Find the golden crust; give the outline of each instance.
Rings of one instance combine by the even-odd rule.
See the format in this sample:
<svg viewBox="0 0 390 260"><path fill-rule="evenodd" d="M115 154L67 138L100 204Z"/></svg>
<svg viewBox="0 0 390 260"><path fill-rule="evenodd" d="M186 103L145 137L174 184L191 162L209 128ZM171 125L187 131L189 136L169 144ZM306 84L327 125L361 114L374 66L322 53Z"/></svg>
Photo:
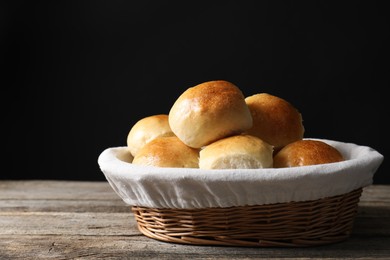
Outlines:
<svg viewBox="0 0 390 260"><path fill-rule="evenodd" d="M173 134L170 128L168 120L168 114L158 114L143 118L138 121L133 125L128 134L127 139L127 145L128 149L134 157L140 149L147 143L155 138L159 136Z"/></svg>
<svg viewBox="0 0 390 260"><path fill-rule="evenodd" d="M253 127L245 132L247 133L256 136L274 146L275 151L279 150L284 146L292 142L303 139L304 133L304 128L301 113L289 102L279 97L266 93L259 93L245 98L246 103L250 109L253 120Z"/></svg>
<svg viewBox="0 0 390 260"><path fill-rule="evenodd" d="M304 139L289 144L282 148L274 157L274 168L293 167L300 166L321 164L339 162L344 160L343 155L334 147L322 141L314 140Z"/></svg>
<svg viewBox="0 0 390 260"><path fill-rule="evenodd" d="M217 140L231 135L238 134L248 129L252 126L252 118L248 107L245 102L245 97L239 88L230 82L222 80L215 80L202 83L188 89L182 93L173 105L169 113L169 123L174 134L186 144L195 148L199 148Z"/></svg>
<svg viewBox="0 0 390 260"><path fill-rule="evenodd" d="M188 168L198 168L199 162L199 150L187 146L180 140L175 136L161 136L154 139L143 146L136 155L132 163L134 164L161 167Z"/></svg>

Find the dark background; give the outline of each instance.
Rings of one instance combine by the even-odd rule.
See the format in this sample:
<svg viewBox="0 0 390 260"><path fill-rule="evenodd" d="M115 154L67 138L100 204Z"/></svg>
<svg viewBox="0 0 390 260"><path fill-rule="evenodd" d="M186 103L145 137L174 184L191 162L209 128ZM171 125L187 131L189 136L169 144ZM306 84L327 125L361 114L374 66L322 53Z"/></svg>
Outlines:
<svg viewBox="0 0 390 260"><path fill-rule="evenodd" d="M97 163L98 156L106 148L125 145L128 132L134 123L143 117L159 113L167 113L178 96L187 88L208 80L223 79L234 82L246 96L265 91L290 101L302 113L306 130L305 136L349 142L372 147L384 155L385 159L374 177L374 183L390 183L389 168L386 158L389 153L388 96L385 92L389 86L389 17L383 1L135 1L81 1L3 1L0 5L0 30L2 74L1 80L2 134L3 154L1 179L38 179L105 180Z"/></svg>

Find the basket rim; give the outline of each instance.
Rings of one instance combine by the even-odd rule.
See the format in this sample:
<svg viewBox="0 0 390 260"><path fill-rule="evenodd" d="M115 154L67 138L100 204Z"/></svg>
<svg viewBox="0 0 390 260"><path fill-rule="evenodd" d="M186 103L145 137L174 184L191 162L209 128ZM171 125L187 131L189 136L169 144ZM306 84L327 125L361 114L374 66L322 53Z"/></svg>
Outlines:
<svg viewBox="0 0 390 260"><path fill-rule="evenodd" d="M370 147L349 143L317 138L333 145L340 150L347 160L335 163L291 168L245 169L208 170L177 168L162 168L147 166L141 166L122 161L116 156L128 148L124 147L114 147L105 149L98 158L99 165L107 180L118 195L128 204L156 208L194 208L223 207L249 205L256 205L296 201L312 200L346 193L358 188L371 185L373 176L383 159L383 155Z"/></svg>

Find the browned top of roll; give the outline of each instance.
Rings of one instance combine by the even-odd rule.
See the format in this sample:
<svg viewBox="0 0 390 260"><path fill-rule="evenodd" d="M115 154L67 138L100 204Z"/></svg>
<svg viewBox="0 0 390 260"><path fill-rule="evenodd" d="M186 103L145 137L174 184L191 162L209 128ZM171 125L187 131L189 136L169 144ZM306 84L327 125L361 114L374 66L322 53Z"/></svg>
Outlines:
<svg viewBox="0 0 390 260"><path fill-rule="evenodd" d="M176 136L189 146L199 148L219 139L232 135L240 133L248 129L252 126L252 118L248 107L245 102L245 97L239 88L232 83L224 80L215 80L202 83L189 88L180 95L173 105L169 113L169 123L172 130Z"/></svg>
<svg viewBox="0 0 390 260"><path fill-rule="evenodd" d="M142 118L135 123L131 128L128 134L127 139L127 145L128 149L134 157L138 151L147 143L155 138L159 136L166 135L174 135L170 128L168 120L168 114L157 114Z"/></svg>
<svg viewBox="0 0 390 260"><path fill-rule="evenodd" d="M276 168L291 167L322 164L338 162L343 161L344 159L343 155L334 147L322 141L314 140L304 139L289 144L282 148L274 157L274 167Z"/></svg>
<svg viewBox="0 0 390 260"><path fill-rule="evenodd" d="M245 98L245 100L251 112L253 120L253 127L245 132L258 137L274 146L275 151L279 150L284 146L292 142L302 139L304 134L304 128L301 113L290 103L284 99L267 93L259 93Z"/></svg>
<svg viewBox="0 0 390 260"><path fill-rule="evenodd" d="M199 150L187 146L180 140L175 136L159 136L144 145L138 152L135 156L132 163L139 165L162 167L189 168L199 168Z"/></svg>

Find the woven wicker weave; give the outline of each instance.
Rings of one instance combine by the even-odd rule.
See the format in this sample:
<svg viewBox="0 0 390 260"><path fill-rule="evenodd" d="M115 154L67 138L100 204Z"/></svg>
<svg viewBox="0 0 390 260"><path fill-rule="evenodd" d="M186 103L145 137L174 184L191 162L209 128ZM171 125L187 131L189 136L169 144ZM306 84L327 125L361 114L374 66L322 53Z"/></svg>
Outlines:
<svg viewBox="0 0 390 260"><path fill-rule="evenodd" d="M232 207L226 208L184 209L159 209L136 206L132 207L140 232L148 237L163 241L183 244L206 245L265 247L300 247L321 245L339 242L348 238L351 233L361 194L362 187L346 194L312 201L294 202L265 205Z"/></svg>

